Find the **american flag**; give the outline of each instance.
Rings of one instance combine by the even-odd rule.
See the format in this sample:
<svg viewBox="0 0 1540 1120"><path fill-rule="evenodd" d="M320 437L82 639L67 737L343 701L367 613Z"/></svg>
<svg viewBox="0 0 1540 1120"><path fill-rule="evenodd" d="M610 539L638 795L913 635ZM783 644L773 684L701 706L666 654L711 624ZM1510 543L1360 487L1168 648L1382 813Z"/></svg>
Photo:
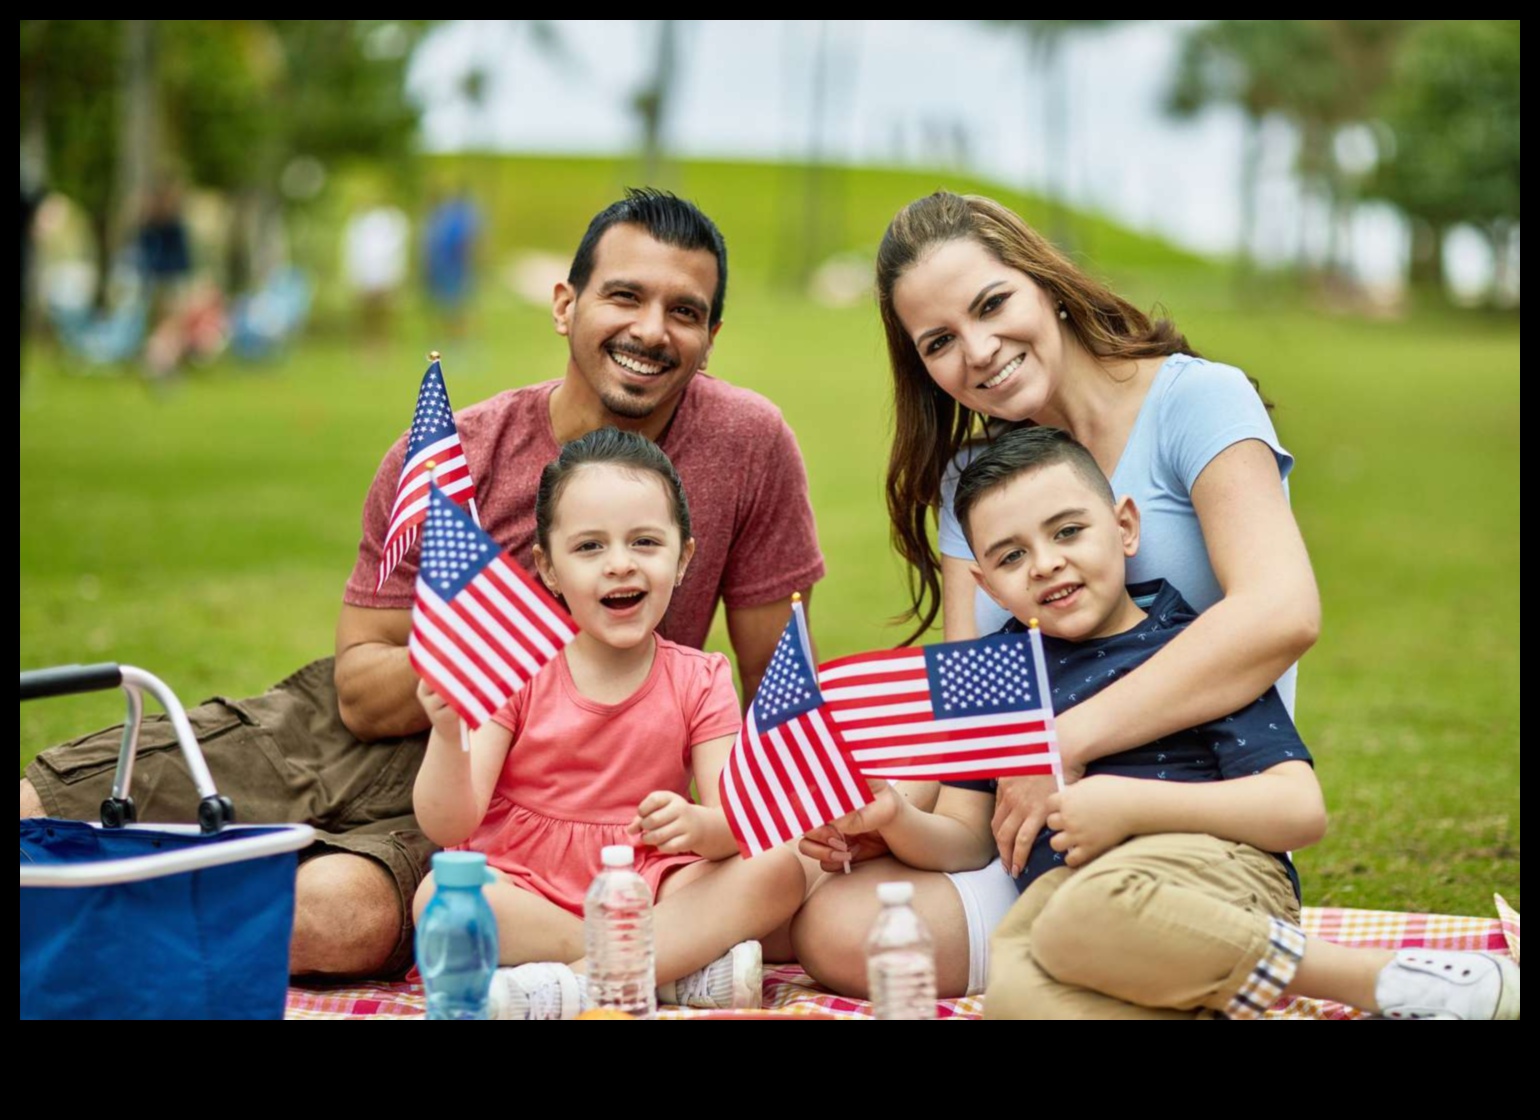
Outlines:
<svg viewBox="0 0 1540 1120"><path fill-rule="evenodd" d="M745 859L774 847L858 809L873 798L826 714L815 674L801 602L793 603L793 614L778 643L719 780L721 803Z"/></svg>
<svg viewBox="0 0 1540 1120"><path fill-rule="evenodd" d="M382 589L388 577L417 540L418 527L427 515L429 474L444 493L471 510L475 518L475 487L457 431L438 359L431 362L421 382L404 461L381 550L376 591Z"/></svg>
<svg viewBox="0 0 1540 1120"><path fill-rule="evenodd" d="M1027 632L998 634L975 640L861 654L835 660L820 667L819 680L826 709L864 775L870 778L938 780L1058 773L1059 757L1040 634L1034 627Z"/></svg>
<svg viewBox="0 0 1540 1120"><path fill-rule="evenodd" d="M428 504L408 647L411 663L422 678L474 730L540 671L576 634L576 626L561 607L447 496L435 485L428 486Z"/></svg>

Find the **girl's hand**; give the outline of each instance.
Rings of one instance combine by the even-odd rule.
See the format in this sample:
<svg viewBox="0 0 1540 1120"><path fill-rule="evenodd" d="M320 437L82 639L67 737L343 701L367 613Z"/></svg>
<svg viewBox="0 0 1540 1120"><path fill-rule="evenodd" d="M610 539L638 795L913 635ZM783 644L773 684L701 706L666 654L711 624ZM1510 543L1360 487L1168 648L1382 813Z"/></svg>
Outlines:
<svg viewBox="0 0 1540 1120"><path fill-rule="evenodd" d="M1056 832L1049 841L1053 849L1065 853L1065 865L1072 867L1082 866L1137 833L1137 812L1141 799L1142 780L1108 775L1099 775L1083 779L1049 798L1046 826Z"/></svg>
<svg viewBox="0 0 1540 1120"><path fill-rule="evenodd" d="M447 740L459 744L459 715L424 681L419 679L417 689L417 699L428 716L434 731Z"/></svg>
<svg viewBox="0 0 1540 1120"><path fill-rule="evenodd" d="M879 830L892 822L899 810L901 794L886 780L870 780L868 784L875 798L866 806L831 823L809 831L798 844L801 853L811 859L817 860L824 871L842 871L853 863L887 854L889 849Z"/></svg>
<svg viewBox="0 0 1540 1120"><path fill-rule="evenodd" d="M640 834L639 843L654 847L663 854L698 853L708 834L711 810L695 804L674 791L654 791L638 805L637 814L628 826L628 831Z"/></svg>

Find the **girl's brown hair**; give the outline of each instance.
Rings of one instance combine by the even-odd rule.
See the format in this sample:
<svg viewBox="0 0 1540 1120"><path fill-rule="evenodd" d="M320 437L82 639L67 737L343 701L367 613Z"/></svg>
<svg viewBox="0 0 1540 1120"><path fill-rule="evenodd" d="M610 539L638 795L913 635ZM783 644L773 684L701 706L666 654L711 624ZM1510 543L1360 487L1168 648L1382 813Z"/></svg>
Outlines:
<svg viewBox="0 0 1540 1120"><path fill-rule="evenodd" d="M877 293L894 380L895 430L887 474L887 497L894 547L908 564L910 607L898 619L916 626L905 642L912 642L930 628L941 608L940 561L929 535L928 520L939 505L942 474L977 428L976 415L935 385L892 304L895 283L930 249L958 239L973 239L1003 264L1022 272L1044 290L1053 305L1066 311L1065 326L1088 352L1100 359L1115 361L1195 352L1169 319L1154 320L1091 278L1007 207L983 196L962 196L942 191L907 205L891 222L879 247L876 269Z"/></svg>

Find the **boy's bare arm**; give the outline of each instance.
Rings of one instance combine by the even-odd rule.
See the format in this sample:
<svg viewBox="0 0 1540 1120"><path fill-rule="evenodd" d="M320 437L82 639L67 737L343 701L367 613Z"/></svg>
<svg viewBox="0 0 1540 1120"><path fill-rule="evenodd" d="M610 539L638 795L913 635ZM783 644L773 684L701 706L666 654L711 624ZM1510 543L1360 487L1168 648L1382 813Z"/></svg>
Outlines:
<svg viewBox="0 0 1540 1120"><path fill-rule="evenodd" d="M802 843L803 853L826 864L840 862L840 852L850 850L847 837L878 832L894 857L921 870L962 871L985 867L995 852L989 824L993 808L993 794L942 785L933 812L922 811L885 781L872 781L873 801L862 809L830 825L810 832Z"/></svg>
<svg viewBox="0 0 1540 1120"><path fill-rule="evenodd" d="M1166 832L1201 833L1251 845L1265 851L1288 851L1316 843L1325 832L1326 814L1320 787L1312 767L1304 761L1289 761L1252 776L1217 782L1187 783L1097 775L1082 780L1051 797L1048 827L1057 830L1051 845L1066 854L1065 864L1078 867L1132 836Z"/></svg>

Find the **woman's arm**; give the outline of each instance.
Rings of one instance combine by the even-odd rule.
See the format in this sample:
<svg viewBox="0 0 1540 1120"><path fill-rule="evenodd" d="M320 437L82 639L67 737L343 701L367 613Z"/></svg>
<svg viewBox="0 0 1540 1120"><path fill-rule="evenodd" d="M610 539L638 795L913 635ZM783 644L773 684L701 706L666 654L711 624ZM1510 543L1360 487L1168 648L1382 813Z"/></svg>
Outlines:
<svg viewBox="0 0 1540 1120"><path fill-rule="evenodd" d="M1056 830L1051 846L1064 853L1066 865L1079 867L1130 837L1167 832L1201 833L1275 852L1301 848L1317 842L1325 832L1327 812L1313 768L1304 761L1288 761L1251 776L1222 781L1194 783L1095 775L1051 797L1047 826Z"/></svg>
<svg viewBox="0 0 1540 1120"><path fill-rule="evenodd" d="M943 626L943 636L945 641L960 641L978 637L975 604L977 585L971 574L969 560L943 554L941 558Z"/></svg>
<svg viewBox="0 0 1540 1120"><path fill-rule="evenodd" d="M491 719L470 735L471 751L465 752L461 747L458 716L424 684L419 686L418 698L434 725L413 789L413 809L422 832L434 843L446 848L468 840L483 820L512 741L512 732Z"/></svg>
<svg viewBox="0 0 1540 1120"><path fill-rule="evenodd" d="M1252 439L1230 445L1206 466L1192 487L1192 499L1222 597L1145 664L1090 699L1058 717L1057 730L1067 772L1072 776L1089 762L1229 714L1255 700L1316 642L1320 624L1319 594L1302 537L1284 494L1275 455L1265 443Z"/></svg>

